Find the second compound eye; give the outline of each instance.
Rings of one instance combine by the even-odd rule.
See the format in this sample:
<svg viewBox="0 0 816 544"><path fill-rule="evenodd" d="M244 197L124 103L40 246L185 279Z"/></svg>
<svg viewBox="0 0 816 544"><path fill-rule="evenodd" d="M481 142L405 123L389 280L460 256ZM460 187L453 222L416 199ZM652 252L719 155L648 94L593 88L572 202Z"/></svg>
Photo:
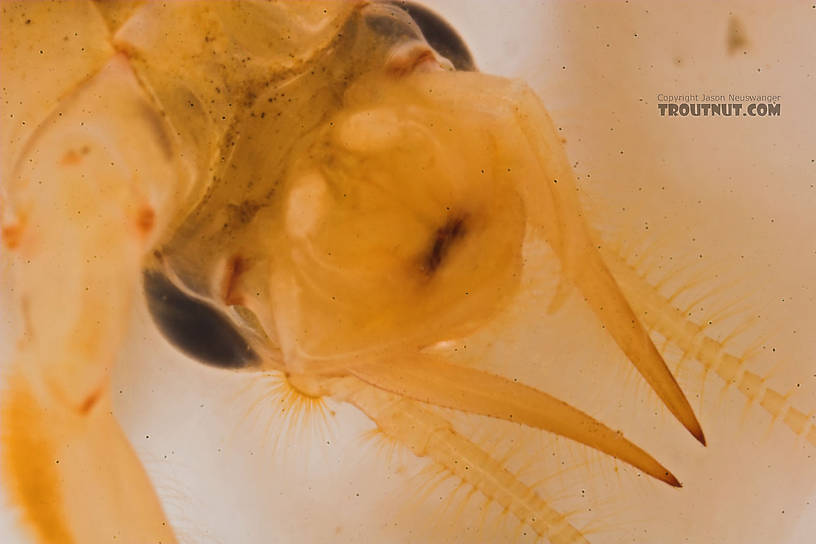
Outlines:
<svg viewBox="0 0 816 544"><path fill-rule="evenodd" d="M410 15L422 32L429 45L441 55L450 60L456 70L463 71L473 71L477 70L472 56L465 42L453 27L443 18L431 10L417 3L400 0L393 0L387 3L397 6Z"/></svg>
<svg viewBox="0 0 816 544"><path fill-rule="evenodd" d="M221 368L237 370L257 365L259 360L257 355L227 317L223 313L212 306L185 293L176 286L165 276L159 272L147 271L144 274L144 290L148 308L155 324L170 343L188 356L202 363Z"/></svg>

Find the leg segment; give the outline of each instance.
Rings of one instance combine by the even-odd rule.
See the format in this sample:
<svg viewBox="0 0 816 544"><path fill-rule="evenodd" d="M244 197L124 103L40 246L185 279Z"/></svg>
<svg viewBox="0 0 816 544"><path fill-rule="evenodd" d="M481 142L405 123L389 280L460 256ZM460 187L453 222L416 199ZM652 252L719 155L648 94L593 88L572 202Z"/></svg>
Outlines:
<svg viewBox="0 0 816 544"><path fill-rule="evenodd" d="M110 372L129 319L131 297L139 284L142 257L180 198L179 185L184 179L162 134L162 121L151 107L124 57L115 57L95 76L65 98L55 114L36 130L3 184L9 198L2 208L3 228L17 233L4 249L11 261L12 282L21 332L6 374L2 405L2 480L14 505L19 508L23 522L38 542L63 543L131 542L136 543L176 542L149 480L113 415L108 387Z"/></svg>

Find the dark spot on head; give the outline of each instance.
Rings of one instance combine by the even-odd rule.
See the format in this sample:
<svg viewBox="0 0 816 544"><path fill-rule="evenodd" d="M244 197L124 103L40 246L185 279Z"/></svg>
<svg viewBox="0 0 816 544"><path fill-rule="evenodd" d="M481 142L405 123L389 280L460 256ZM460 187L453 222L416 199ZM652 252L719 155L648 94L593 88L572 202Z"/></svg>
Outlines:
<svg viewBox="0 0 816 544"><path fill-rule="evenodd" d="M465 219L463 216L455 216L448 219L446 223L436 231L432 240L429 250L422 259L422 270L427 276L431 276L441 265L447 256L453 244L457 241L463 238L466 232Z"/></svg>

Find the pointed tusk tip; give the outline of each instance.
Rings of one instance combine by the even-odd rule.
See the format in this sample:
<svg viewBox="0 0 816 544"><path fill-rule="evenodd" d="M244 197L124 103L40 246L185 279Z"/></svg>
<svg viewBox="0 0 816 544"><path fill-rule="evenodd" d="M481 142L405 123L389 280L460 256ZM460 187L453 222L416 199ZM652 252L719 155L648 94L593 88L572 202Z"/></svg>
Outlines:
<svg viewBox="0 0 816 544"><path fill-rule="evenodd" d="M677 488L682 488L683 486L681 482L672 474L670 472L666 472L665 474L665 478L662 480L664 481L670 485Z"/></svg>
<svg viewBox="0 0 816 544"><path fill-rule="evenodd" d="M691 433L694 438L704 446L707 445L705 436L701 426L698 420L694 417L692 417L691 421L681 421L682 425Z"/></svg>

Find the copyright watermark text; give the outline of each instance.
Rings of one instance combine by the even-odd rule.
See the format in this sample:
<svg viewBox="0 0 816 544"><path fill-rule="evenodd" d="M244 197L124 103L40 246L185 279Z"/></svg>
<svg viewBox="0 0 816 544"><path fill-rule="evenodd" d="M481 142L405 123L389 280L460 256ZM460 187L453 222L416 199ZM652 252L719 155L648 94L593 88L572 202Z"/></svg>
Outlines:
<svg viewBox="0 0 816 544"><path fill-rule="evenodd" d="M658 113L662 116L679 116L683 117L690 116L741 116L758 117L781 116L781 95L750 95L730 94L726 95L692 94L677 95L658 93L657 98Z"/></svg>

